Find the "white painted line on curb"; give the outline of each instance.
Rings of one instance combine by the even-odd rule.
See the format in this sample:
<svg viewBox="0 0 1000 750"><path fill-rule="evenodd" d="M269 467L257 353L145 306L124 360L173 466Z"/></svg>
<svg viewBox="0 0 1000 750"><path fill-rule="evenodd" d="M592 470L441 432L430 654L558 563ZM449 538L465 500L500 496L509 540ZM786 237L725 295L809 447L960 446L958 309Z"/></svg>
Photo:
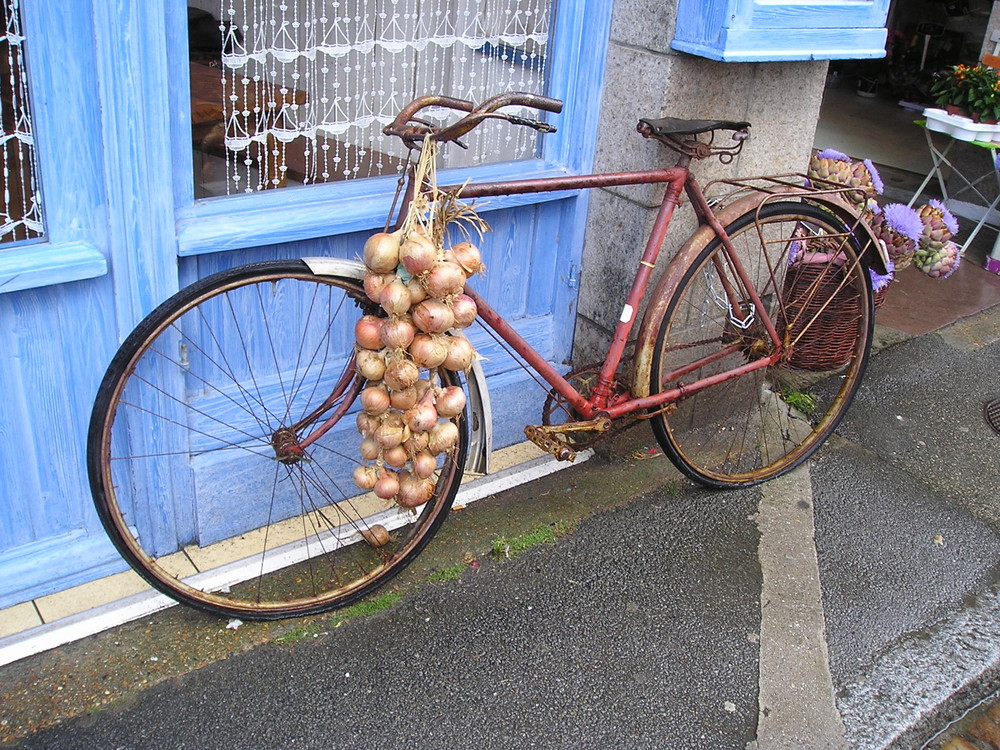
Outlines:
<svg viewBox="0 0 1000 750"><path fill-rule="evenodd" d="M759 675L759 714L756 746L758 750L781 750L797 747L819 750L847 748L844 726L837 710L829 665L818 563L814 538L814 516L808 465L763 485L757 521L760 532L759 555L762 573Z"/></svg>
<svg viewBox="0 0 1000 750"><path fill-rule="evenodd" d="M149 590L0 639L0 666L84 638L176 605L175 601L155 591ZM454 503L455 510L467 506L478 500L574 465L558 461L549 455L537 458L463 484ZM593 450L585 450L577 455L576 464L582 463L592 457Z"/></svg>

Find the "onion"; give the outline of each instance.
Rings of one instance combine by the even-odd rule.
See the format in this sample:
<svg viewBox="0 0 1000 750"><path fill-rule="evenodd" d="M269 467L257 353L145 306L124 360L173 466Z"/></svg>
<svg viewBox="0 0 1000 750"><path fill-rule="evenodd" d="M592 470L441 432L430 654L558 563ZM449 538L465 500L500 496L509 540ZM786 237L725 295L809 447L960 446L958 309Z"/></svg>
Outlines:
<svg viewBox="0 0 1000 750"><path fill-rule="evenodd" d="M390 535L387 529L383 526L379 524L375 524L368 529L364 529L359 532L367 543L374 547L382 547L390 541Z"/></svg>
<svg viewBox="0 0 1000 750"><path fill-rule="evenodd" d="M406 449L401 444L384 451L383 456L384 462L388 465L395 468L400 468L404 467L409 459Z"/></svg>
<svg viewBox="0 0 1000 750"><path fill-rule="evenodd" d="M453 299L451 308L455 319L455 328L464 328L471 324L475 319L478 311L475 301L467 295L463 294L459 294Z"/></svg>
<svg viewBox="0 0 1000 750"><path fill-rule="evenodd" d="M480 251L476 246L468 242L462 242L455 245L450 248L456 263L463 269L467 276L471 276L477 273L485 271Z"/></svg>
<svg viewBox="0 0 1000 750"><path fill-rule="evenodd" d="M370 437L374 432L380 423L380 420L362 411L357 414L356 420L358 429L361 434L366 437Z"/></svg>
<svg viewBox="0 0 1000 750"><path fill-rule="evenodd" d="M415 455L418 453L427 449L429 442L429 433L425 432L411 432L409 439L405 441L404 446L411 455Z"/></svg>
<svg viewBox="0 0 1000 750"><path fill-rule="evenodd" d="M381 380L385 372L386 364L383 356L380 352L369 349L359 349L356 353L356 364L358 373L367 380L372 381L376 381Z"/></svg>
<svg viewBox="0 0 1000 750"><path fill-rule="evenodd" d="M466 396L463 390L457 386L448 386L439 392L435 401L436 408L439 416L445 418L450 418L460 415L463 411L467 402Z"/></svg>
<svg viewBox="0 0 1000 750"><path fill-rule="evenodd" d="M425 450L413 454L413 472L419 477L425 479L430 477L437 468L437 461L433 454Z"/></svg>
<svg viewBox="0 0 1000 750"><path fill-rule="evenodd" d="M407 427L395 425L387 423L383 423L376 430L374 434L374 440L385 450L400 446L409 436L410 431Z"/></svg>
<svg viewBox="0 0 1000 750"><path fill-rule="evenodd" d="M377 441L372 437L366 437L361 441L360 452L363 459L370 460L376 460L379 456L381 451L381 447Z"/></svg>
<svg viewBox="0 0 1000 750"><path fill-rule="evenodd" d="M391 349L405 348L409 346L416 332L416 328L407 315L390 319L381 319L380 336L380 343Z"/></svg>
<svg viewBox="0 0 1000 750"><path fill-rule="evenodd" d="M402 428L405 424L402 413L397 411L389 411L381 416L380 424L388 424Z"/></svg>
<svg viewBox="0 0 1000 750"><path fill-rule="evenodd" d="M359 319L355 325L355 338L357 342L362 348L374 350L381 349L383 345L380 337L380 333L384 319L371 315L364 315Z"/></svg>
<svg viewBox="0 0 1000 750"><path fill-rule="evenodd" d="M383 469L380 477L374 487L375 494L379 497L385 499L390 499L396 496L399 491L400 482L395 472L388 469Z"/></svg>
<svg viewBox="0 0 1000 750"><path fill-rule="evenodd" d="M466 372L471 366L475 352L473 347L469 340L463 337L453 336L447 338L448 346L449 350L448 355L443 364L444 368L457 372Z"/></svg>
<svg viewBox="0 0 1000 750"><path fill-rule="evenodd" d="M404 413L404 419L406 424L413 433L422 432L429 432L437 425L438 419L438 413L433 404L426 400L422 401Z"/></svg>
<svg viewBox="0 0 1000 750"><path fill-rule="evenodd" d="M402 390L413 386L419 377L419 367L412 361L408 359L398 359L388 364L384 377L384 381L387 386L394 391L398 390Z"/></svg>
<svg viewBox="0 0 1000 750"><path fill-rule="evenodd" d="M414 386L417 392L418 400L424 396L431 386L430 380L422 379L417 381Z"/></svg>
<svg viewBox="0 0 1000 750"><path fill-rule="evenodd" d="M420 330L427 333L443 333L454 326L454 316L448 306L441 301L428 299L413 308L412 315L413 324Z"/></svg>
<svg viewBox="0 0 1000 750"><path fill-rule="evenodd" d="M379 476L377 467L371 466L360 465L353 471L353 478L356 485L363 490L370 490L374 488Z"/></svg>
<svg viewBox="0 0 1000 750"><path fill-rule="evenodd" d="M399 263L399 236L394 233L378 233L371 236L366 242L363 249L364 264L372 271L376 273L386 273L394 271Z"/></svg>
<svg viewBox="0 0 1000 750"><path fill-rule="evenodd" d="M430 270L437 258L437 250L429 239L419 234L412 233L399 249L399 261L407 271L416 276L423 274Z"/></svg>
<svg viewBox="0 0 1000 750"><path fill-rule="evenodd" d="M449 296L460 294L464 289L466 278L466 274L461 266L447 261L440 261L435 263L433 267L427 274L423 281L425 287L430 296L437 299L443 299Z"/></svg>
<svg viewBox="0 0 1000 750"><path fill-rule="evenodd" d="M414 474L409 474L399 481L399 491L396 497L397 504L407 508L415 508L427 502L433 494L435 484Z"/></svg>
<svg viewBox="0 0 1000 750"><path fill-rule="evenodd" d="M380 295L385 286L398 277L393 273L379 274L370 272L365 275L364 282L364 288L367 295L371 300L377 303L380 302Z"/></svg>
<svg viewBox="0 0 1000 750"><path fill-rule="evenodd" d="M456 445L459 437L459 430L457 425L450 421L442 421L437 424L429 434L428 450L435 455L449 451Z"/></svg>
<svg viewBox="0 0 1000 750"><path fill-rule="evenodd" d="M385 286L381 292L379 302L381 306L388 314L397 316L406 313L410 309L411 303L410 293L406 284L398 278L396 278Z"/></svg>
<svg viewBox="0 0 1000 750"><path fill-rule="evenodd" d="M414 406L420 398L415 387L412 386L407 388L392 391L390 394L390 403L393 409L404 411Z"/></svg>
<svg viewBox="0 0 1000 750"><path fill-rule="evenodd" d="M420 368L429 369L437 367L445 361L448 353L448 344L441 335L420 333L415 335L408 350L414 361Z"/></svg>
<svg viewBox="0 0 1000 750"><path fill-rule="evenodd" d="M411 304L414 305L418 304L428 297L426 291L418 278L414 277L407 282L407 287L410 294Z"/></svg>
<svg viewBox="0 0 1000 750"><path fill-rule="evenodd" d="M383 385L376 385L367 387L363 389L360 396L362 407L366 413L373 416L377 416L385 413L388 409L390 405L389 393Z"/></svg>

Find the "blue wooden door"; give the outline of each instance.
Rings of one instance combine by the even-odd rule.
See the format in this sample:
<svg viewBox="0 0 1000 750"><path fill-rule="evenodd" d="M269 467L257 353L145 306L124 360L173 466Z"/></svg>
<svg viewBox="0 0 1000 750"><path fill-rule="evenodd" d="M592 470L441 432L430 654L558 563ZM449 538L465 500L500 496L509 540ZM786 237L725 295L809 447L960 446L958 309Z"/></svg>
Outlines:
<svg viewBox="0 0 1000 750"><path fill-rule="evenodd" d="M180 287L216 271L258 260L321 255L356 258L367 235L382 225L396 183L392 178L313 186L208 200L196 199L194 192L186 7L180 0L86 0L68 5L57 0L22 0L29 42L37 42L37 59L32 60L32 91L45 196L46 240L0 251L0 436L0 607L35 598L124 568L98 524L90 499L84 464L86 426L97 385L118 344L146 313ZM586 195L494 200L483 215L494 229L483 243L488 275L477 283L481 291L549 360L561 364L569 359L575 310L574 267L581 254ZM558 135L548 137L537 158L445 173L443 180L507 178L587 171L592 153L610 13L610 0L563 0L551 49L549 94L567 101ZM164 513L183 518L193 508L201 526L193 533L210 539L239 531L240 508L215 499L210 508L198 490L227 473L188 462L172 478L176 491L164 487ZM520 426L537 418L543 394L523 399L527 377L515 363L482 340L497 412L510 414L496 425L499 445L521 440ZM64 65L67 54L80 61L79 67Z"/></svg>

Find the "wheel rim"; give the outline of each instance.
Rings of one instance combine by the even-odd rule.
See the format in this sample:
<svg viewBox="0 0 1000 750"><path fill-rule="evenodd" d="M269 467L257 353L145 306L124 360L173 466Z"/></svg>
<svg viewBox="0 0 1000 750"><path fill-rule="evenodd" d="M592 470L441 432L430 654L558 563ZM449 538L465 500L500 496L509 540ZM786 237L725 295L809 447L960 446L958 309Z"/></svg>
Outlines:
<svg viewBox="0 0 1000 750"><path fill-rule="evenodd" d="M818 447L843 415L861 379L870 343L871 311L866 268L859 262L854 247L844 242L844 232L817 208L797 205L791 215L787 206L765 207L756 225L751 215L729 228L738 255L784 341L779 362L681 399L654 419L654 428L671 458L693 479L715 486L758 483L793 468ZM712 256L715 248L710 246L687 274L664 320L654 362L654 380L662 390L763 358L776 352L760 316L747 306L735 316ZM678 379L668 375L687 362L723 351L731 352ZM835 235L836 250L827 261L802 247L814 247L814 239ZM829 357L831 330L840 337L839 354ZM810 238L808 246L797 240L804 228ZM768 254L760 252L762 237ZM726 278L736 277L726 266ZM788 261L798 253L798 263ZM744 291L735 296L746 301Z"/></svg>
<svg viewBox="0 0 1000 750"><path fill-rule="evenodd" d="M155 312L123 347L118 375L106 389L98 447L97 507L116 544L133 566L155 587L188 603L215 612L265 618L313 612L348 603L390 578L417 553L443 518L454 495L465 435L456 450L439 460L437 490L430 501L414 512L356 489L351 474L360 461L355 399L362 385L353 375L353 324L360 315L358 288L350 282L282 269L204 283L174 303L174 313ZM342 415L331 430L311 445L301 443L310 430L333 412ZM441 373L446 385L454 380L450 373ZM340 396L324 404L332 390ZM378 525L389 533L384 541Z"/></svg>

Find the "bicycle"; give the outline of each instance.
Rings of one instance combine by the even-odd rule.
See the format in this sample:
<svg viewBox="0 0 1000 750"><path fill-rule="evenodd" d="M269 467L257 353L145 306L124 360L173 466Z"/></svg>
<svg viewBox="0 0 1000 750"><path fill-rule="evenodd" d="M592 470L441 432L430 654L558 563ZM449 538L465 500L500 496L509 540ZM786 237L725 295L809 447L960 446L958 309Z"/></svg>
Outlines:
<svg viewBox="0 0 1000 750"><path fill-rule="evenodd" d="M150 313L125 340L109 367L95 401L88 439L88 469L99 516L120 553L155 589L190 605L216 614L262 619L311 614L351 603L387 582L419 554L444 521L466 469L480 471L488 448L488 390L477 364L464 376L442 369L433 374L439 385L463 387L468 404L452 421L460 427L457 443L434 468L434 495L414 511L355 489L350 476L359 459L355 421L364 380L357 370L352 330L360 315L385 315L365 293L362 263L334 257L254 263L215 274L184 288ZM716 488L753 485L787 472L808 458L835 428L857 391L869 355L874 320L869 265L885 267L884 251L858 216L857 195L843 186L807 184L794 175L715 182L702 189L689 170L692 160L714 157L731 162L747 140L748 122L661 119L640 120L639 131L680 154L674 168L464 185L462 200L519 193L663 183L665 194L603 364L564 374L552 367L470 286L464 290L478 306L480 324L517 354L523 365L550 385L540 424L525 428L529 439L563 460L630 420L648 420L665 454L689 478ZM550 124L500 111L510 105L557 113L561 102L529 94L504 94L479 104L438 96L421 97L407 105L385 131L417 149L424 138L455 142L485 120L499 118L546 133ZM681 194L685 193L701 225L671 259L651 294L635 338L637 314ZM431 105L463 113L450 125L432 126L416 115ZM246 498L237 518L214 498ZM403 206L424 189L409 176ZM158 500L164 492L175 497L172 514ZM634 365L630 374L620 367L629 346ZM718 133L731 133L730 142L716 142Z"/></svg>

